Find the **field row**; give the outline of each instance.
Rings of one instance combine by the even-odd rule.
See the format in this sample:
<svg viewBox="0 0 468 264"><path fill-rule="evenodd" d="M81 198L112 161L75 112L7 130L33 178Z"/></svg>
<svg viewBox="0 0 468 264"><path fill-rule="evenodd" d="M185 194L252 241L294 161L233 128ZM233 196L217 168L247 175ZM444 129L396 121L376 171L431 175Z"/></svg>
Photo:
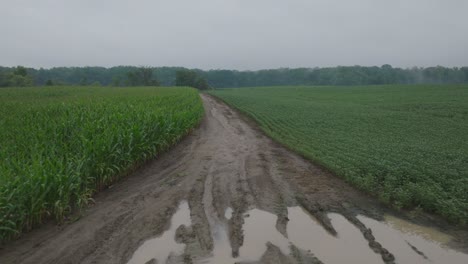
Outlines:
<svg viewBox="0 0 468 264"><path fill-rule="evenodd" d="M203 113L203 106L197 90L188 88L83 88L62 87L58 88L22 88L0 89L0 241L7 239L42 222L46 218L51 216L60 221L67 213L86 204L94 193L118 179L140 163L152 158L175 143L201 120Z"/></svg>
<svg viewBox="0 0 468 264"><path fill-rule="evenodd" d="M436 213L456 222L468 223L468 110L468 86L369 86L367 87L276 87L229 89L217 90L212 93L253 117L269 135L307 157L324 166L360 188L376 195L383 201L399 207L420 207L427 211Z"/></svg>

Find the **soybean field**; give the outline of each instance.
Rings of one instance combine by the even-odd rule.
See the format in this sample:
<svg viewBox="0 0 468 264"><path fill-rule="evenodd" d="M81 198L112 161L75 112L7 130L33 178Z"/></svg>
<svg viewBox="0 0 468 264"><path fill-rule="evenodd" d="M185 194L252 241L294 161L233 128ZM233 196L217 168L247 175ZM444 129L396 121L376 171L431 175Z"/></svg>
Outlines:
<svg viewBox="0 0 468 264"><path fill-rule="evenodd" d="M34 227L48 218L54 218L60 221L70 212L87 204L92 195L115 181L143 162L153 158L173 145L199 123L203 115L203 105L196 89L179 87L163 88L146 87L116 88L86 87L43 87L41 88L0 88L0 241L11 238Z"/></svg>
<svg viewBox="0 0 468 264"><path fill-rule="evenodd" d="M326 168L361 189L376 196L382 201L400 208L418 208L441 215L448 219L458 223L468 223L468 85L418 85L414 86L392 85L387 86L297 87L262 87L227 89L216 90L211 93L255 119L263 130L271 137Z"/></svg>

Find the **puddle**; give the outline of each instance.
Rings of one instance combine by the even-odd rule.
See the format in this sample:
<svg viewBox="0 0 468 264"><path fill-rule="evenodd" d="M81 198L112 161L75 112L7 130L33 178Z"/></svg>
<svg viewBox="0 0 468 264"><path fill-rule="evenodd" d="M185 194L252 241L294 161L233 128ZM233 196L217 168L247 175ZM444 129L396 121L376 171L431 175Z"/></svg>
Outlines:
<svg viewBox="0 0 468 264"><path fill-rule="evenodd" d="M451 236L440 231L436 229L424 226L420 226L402 219L389 215L385 215L384 218L386 223L392 227L404 233L417 235L422 237L429 241L433 241L437 242L441 244L446 244L452 240Z"/></svg>
<svg viewBox="0 0 468 264"><path fill-rule="evenodd" d="M291 245L310 253L325 263L383 263L380 255L373 252L369 247L361 232L342 215L333 213L328 215L338 235L334 236L329 233L318 223L316 219L300 207L289 207L288 209L287 238L276 229L277 216L271 213L257 209L249 210L243 226L244 242L237 258L233 258L228 233L227 223L218 219L210 222L214 245L213 253L208 258L200 259L198 263L225 263L252 262L260 260L267 250L267 243L269 242L278 247L285 256L291 255ZM444 247L452 238L448 235L434 229L420 226L410 223L398 218L386 216L386 222L382 222L362 216L358 216L359 220L372 230L376 240L384 247L394 254L397 263L464 263L468 263L468 255ZM191 226L189 205L184 201L179 206L176 213L172 216L170 229L164 232L161 236L146 241L133 255L128 264L144 264L153 259L160 263L165 263L169 256L180 256L184 251L186 245L175 242L175 231L181 225ZM230 220L233 213L232 208L226 208L224 218Z"/></svg>
<svg viewBox="0 0 468 264"><path fill-rule="evenodd" d="M244 234L244 242L239 251L239 258L231 258L231 250L227 236L215 238L215 246L212 257L206 260L202 263L223 263L246 262L258 261L267 250L267 241L278 247L284 255L291 255L290 245L292 244L301 249L307 251L308 250L325 263L382 263L381 256L375 253L368 247L368 243L363 237L359 230L346 220L343 216L336 214L329 214L333 225L340 236L336 237L331 235L312 217L299 207L292 207L288 209L288 216L290 220L287 227L288 238L282 235L276 228L277 216L268 212L256 209L250 210L243 226Z"/></svg>
<svg viewBox="0 0 468 264"><path fill-rule="evenodd" d="M383 263L381 256L375 253L369 248L368 243L364 238L361 232L352 224L341 215L332 213L328 215L338 235L335 237L330 234L311 216L300 207L292 207L288 209L288 216L290 220L287 227L287 231L290 241L296 246L304 250L309 250L318 258L325 263Z"/></svg>
<svg viewBox="0 0 468 264"><path fill-rule="evenodd" d="M460 252L455 251L444 246L447 243L452 239L450 236L439 231L428 227L419 226L401 219L391 216L385 216L385 222L382 222L362 216L357 216L367 227L371 228L376 239L384 247L394 254L397 263L440 263L463 264L468 263L468 255Z"/></svg>
<svg viewBox="0 0 468 264"><path fill-rule="evenodd" d="M253 209L246 213L250 215L249 217L245 218L245 222L243 226L244 238L243 246L239 250L239 255L236 259L232 257L232 251L227 233L227 229L220 225L214 230L213 239L214 237L214 249L211 257L202 262L211 264L243 262L258 261L265 252L267 248L266 243L270 241L274 244L280 247L283 252L289 253L289 241L280 233L275 229L276 221L276 216L270 213L256 209Z"/></svg>
<svg viewBox="0 0 468 264"><path fill-rule="evenodd" d="M235 263L239 258L232 258L232 250L229 239L227 231L227 226L223 225L217 225L214 230L212 228L212 232L214 242L214 246L212 254L210 257L200 262L203 263L210 264L231 263Z"/></svg>
<svg viewBox="0 0 468 264"><path fill-rule="evenodd" d="M178 244L175 240L175 233L177 228L181 225L191 226L191 224L189 207L186 201L180 202L180 204L175 214L172 216L170 230L165 231L161 236L145 241L143 245L138 248L133 255L127 264L143 264L153 259L157 261L156 263L166 263L166 261L171 254L180 255L184 252L185 246L184 244Z"/></svg>
<svg viewBox="0 0 468 264"><path fill-rule="evenodd" d="M266 243L270 242L280 248L285 255L289 255L289 240L280 233L276 228L276 224L277 216L268 212L256 209L248 211L249 217L245 218L245 222L243 227L244 233L244 245L239 249L240 260L245 261L258 261L267 249Z"/></svg>

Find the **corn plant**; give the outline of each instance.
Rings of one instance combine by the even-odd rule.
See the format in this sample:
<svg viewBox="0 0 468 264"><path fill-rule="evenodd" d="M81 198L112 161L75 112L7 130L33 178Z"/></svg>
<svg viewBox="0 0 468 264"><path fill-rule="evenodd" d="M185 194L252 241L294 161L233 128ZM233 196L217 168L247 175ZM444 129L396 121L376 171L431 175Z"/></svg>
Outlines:
<svg viewBox="0 0 468 264"><path fill-rule="evenodd" d="M191 88L155 88L151 87L111 88L89 87L85 88L69 87L54 87L52 88L16 88L0 89L0 241L8 240L42 223L47 219L62 221L67 214L86 205L94 193L116 181L143 162L154 158L174 144L202 120L203 106L197 91Z"/></svg>

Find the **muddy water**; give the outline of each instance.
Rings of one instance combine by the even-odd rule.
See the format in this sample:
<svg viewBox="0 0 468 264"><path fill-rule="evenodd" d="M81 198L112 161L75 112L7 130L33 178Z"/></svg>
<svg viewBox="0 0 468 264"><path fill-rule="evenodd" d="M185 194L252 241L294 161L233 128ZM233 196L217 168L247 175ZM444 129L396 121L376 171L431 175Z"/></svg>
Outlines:
<svg viewBox="0 0 468 264"><path fill-rule="evenodd" d="M166 263L166 261L170 255L180 255L184 252L185 246L184 244L180 244L175 241L175 234L177 229L180 225L191 226L190 211L187 202L183 200L180 204L176 212L171 219L171 224L169 230L165 231L161 236L145 241L137 250L133 255L128 264L139 264L150 263L154 259L158 263Z"/></svg>
<svg viewBox="0 0 468 264"><path fill-rule="evenodd" d="M277 247L285 256L292 256L291 245L317 258L324 263L383 263L380 255L371 250L359 229L339 214L333 213L328 214L332 224L337 232L335 236L326 231L316 219L300 207L287 207L289 221L287 225L287 237L276 229L277 215L257 209L253 209L244 214L245 222L243 226L244 242L237 258L233 257L228 235L227 224L217 224L211 227L213 236L214 246L212 253L205 258L200 259L198 263L234 263L238 262L247 263L260 260L267 250L267 244L270 243ZM388 215L385 222L380 222L376 220L362 216L358 216L359 220L371 229L377 241L394 254L396 263L467 263L468 255L446 248L442 245L451 241L451 237L434 229L419 226ZM134 253L128 264L143 264L154 259L159 263L167 263L169 256L179 256L183 254L185 245L175 242L175 232L180 225L191 226L190 210L186 202L182 202L171 220L171 226L162 236L148 240ZM226 208L225 213L225 218L230 219L233 212L232 208Z"/></svg>
<svg viewBox="0 0 468 264"><path fill-rule="evenodd" d="M220 225L213 227L213 234L214 246L213 251L211 256L201 261L201 263L213 264L224 263L234 263L238 260L232 257L232 250L230 244L227 230L226 225Z"/></svg>
<svg viewBox="0 0 468 264"><path fill-rule="evenodd" d="M419 226L401 219L391 216L385 216L385 222L380 222L373 219L362 216L357 216L367 227L371 228L376 239L386 248L394 254L397 263L437 263L464 264L468 263L468 255L452 250L445 246L452 238L448 235L432 228Z"/></svg>
<svg viewBox="0 0 468 264"><path fill-rule="evenodd" d="M309 250L322 261L326 263L382 263L381 256L373 252L368 246L360 231L341 215L337 214L329 214L332 224L338 234L336 237L328 233L313 217L308 215L301 207L293 207L288 209L288 216L290 220L287 229L290 241L295 244L298 248Z"/></svg>
<svg viewBox="0 0 468 264"><path fill-rule="evenodd" d="M290 220L287 226L287 237L281 234L275 227L277 219L276 215L256 209L252 210L248 213L249 217L245 219L244 230L245 235L243 248L241 246L239 260L244 261L258 261L267 249L267 241L278 247L284 255L291 255L291 245L303 250L307 251L313 254L325 263L368 263L381 263L380 256L371 251L358 229L353 226L342 216L337 214L329 214L332 223L339 233L339 237L335 237L327 232L314 218L310 216L300 207L290 207L288 210L288 217Z"/></svg>
<svg viewBox="0 0 468 264"><path fill-rule="evenodd" d="M270 242L281 249L282 253L289 254L289 240L285 237L275 228L277 217L273 214L257 209L253 209L247 213L249 217L245 218L245 223L243 227L244 231L244 244L240 249L240 260L245 261L258 261L267 249L267 242Z"/></svg>

